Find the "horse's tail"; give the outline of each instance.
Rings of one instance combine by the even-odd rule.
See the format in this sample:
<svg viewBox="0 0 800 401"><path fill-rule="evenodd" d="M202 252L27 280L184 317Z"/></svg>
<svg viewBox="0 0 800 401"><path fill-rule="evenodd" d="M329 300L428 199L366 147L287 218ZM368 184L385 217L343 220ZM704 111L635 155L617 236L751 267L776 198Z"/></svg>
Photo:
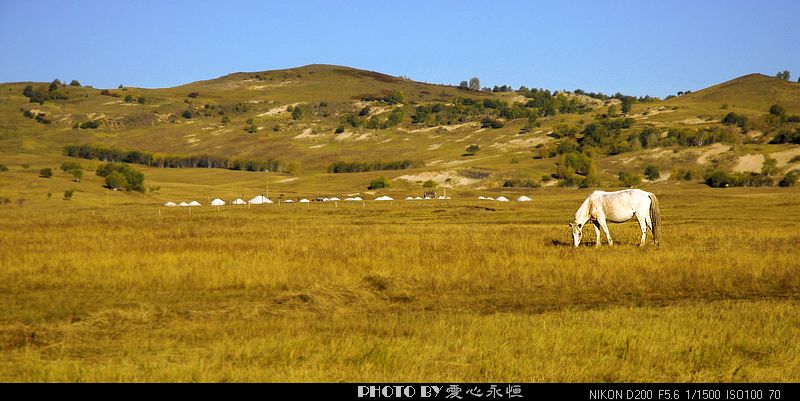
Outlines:
<svg viewBox="0 0 800 401"><path fill-rule="evenodd" d="M661 219L660 214L659 202L656 196L652 193L647 193L651 201L650 210L649 210L652 227L651 227L655 244L659 244Z"/></svg>

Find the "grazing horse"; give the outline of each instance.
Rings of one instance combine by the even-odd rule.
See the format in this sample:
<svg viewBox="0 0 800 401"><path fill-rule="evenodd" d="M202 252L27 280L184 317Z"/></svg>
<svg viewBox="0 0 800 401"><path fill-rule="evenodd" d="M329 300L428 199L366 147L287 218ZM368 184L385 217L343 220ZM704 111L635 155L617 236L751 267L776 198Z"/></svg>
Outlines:
<svg viewBox="0 0 800 401"><path fill-rule="evenodd" d="M636 217L642 232L640 246L644 245L646 237L647 227L651 230L655 245L659 243L660 218L659 202L654 194L637 189L630 189L613 192L593 191L576 212L574 222L569 224L572 229L573 241L575 247L579 246L582 236L582 230L587 221L591 221L594 226L597 239L595 246L599 246L601 242L600 233L600 227L603 230L610 246L614 244L608 229L607 222L622 223Z"/></svg>

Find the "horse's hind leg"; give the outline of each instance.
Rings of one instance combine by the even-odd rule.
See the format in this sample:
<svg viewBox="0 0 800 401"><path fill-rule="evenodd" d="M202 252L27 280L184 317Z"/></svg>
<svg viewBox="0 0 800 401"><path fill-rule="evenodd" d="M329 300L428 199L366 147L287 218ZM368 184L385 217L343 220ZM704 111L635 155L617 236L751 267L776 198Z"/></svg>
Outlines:
<svg viewBox="0 0 800 401"><path fill-rule="evenodd" d="M648 226L646 217L643 217L638 214L636 216L642 233L640 242L640 246L644 246L646 239L647 226Z"/></svg>

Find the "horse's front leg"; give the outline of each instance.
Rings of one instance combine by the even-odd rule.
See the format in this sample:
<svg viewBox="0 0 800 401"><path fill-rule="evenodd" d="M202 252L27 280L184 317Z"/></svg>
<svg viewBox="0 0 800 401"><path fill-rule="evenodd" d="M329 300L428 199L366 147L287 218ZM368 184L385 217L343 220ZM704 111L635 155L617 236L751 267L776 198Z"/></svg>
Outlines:
<svg viewBox="0 0 800 401"><path fill-rule="evenodd" d="M604 215L598 217L597 221L603 230L610 246L614 245L613 244L613 241L608 228L605 217Z"/></svg>

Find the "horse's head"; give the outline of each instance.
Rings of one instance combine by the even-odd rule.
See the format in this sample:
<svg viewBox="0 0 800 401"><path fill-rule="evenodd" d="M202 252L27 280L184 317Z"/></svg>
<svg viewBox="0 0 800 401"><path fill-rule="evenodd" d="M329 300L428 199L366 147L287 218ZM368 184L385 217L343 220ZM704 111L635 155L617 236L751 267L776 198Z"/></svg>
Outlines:
<svg viewBox="0 0 800 401"><path fill-rule="evenodd" d="M578 247L580 243L582 237L582 233L583 225L576 221L569 224L572 230L573 243L575 247Z"/></svg>

